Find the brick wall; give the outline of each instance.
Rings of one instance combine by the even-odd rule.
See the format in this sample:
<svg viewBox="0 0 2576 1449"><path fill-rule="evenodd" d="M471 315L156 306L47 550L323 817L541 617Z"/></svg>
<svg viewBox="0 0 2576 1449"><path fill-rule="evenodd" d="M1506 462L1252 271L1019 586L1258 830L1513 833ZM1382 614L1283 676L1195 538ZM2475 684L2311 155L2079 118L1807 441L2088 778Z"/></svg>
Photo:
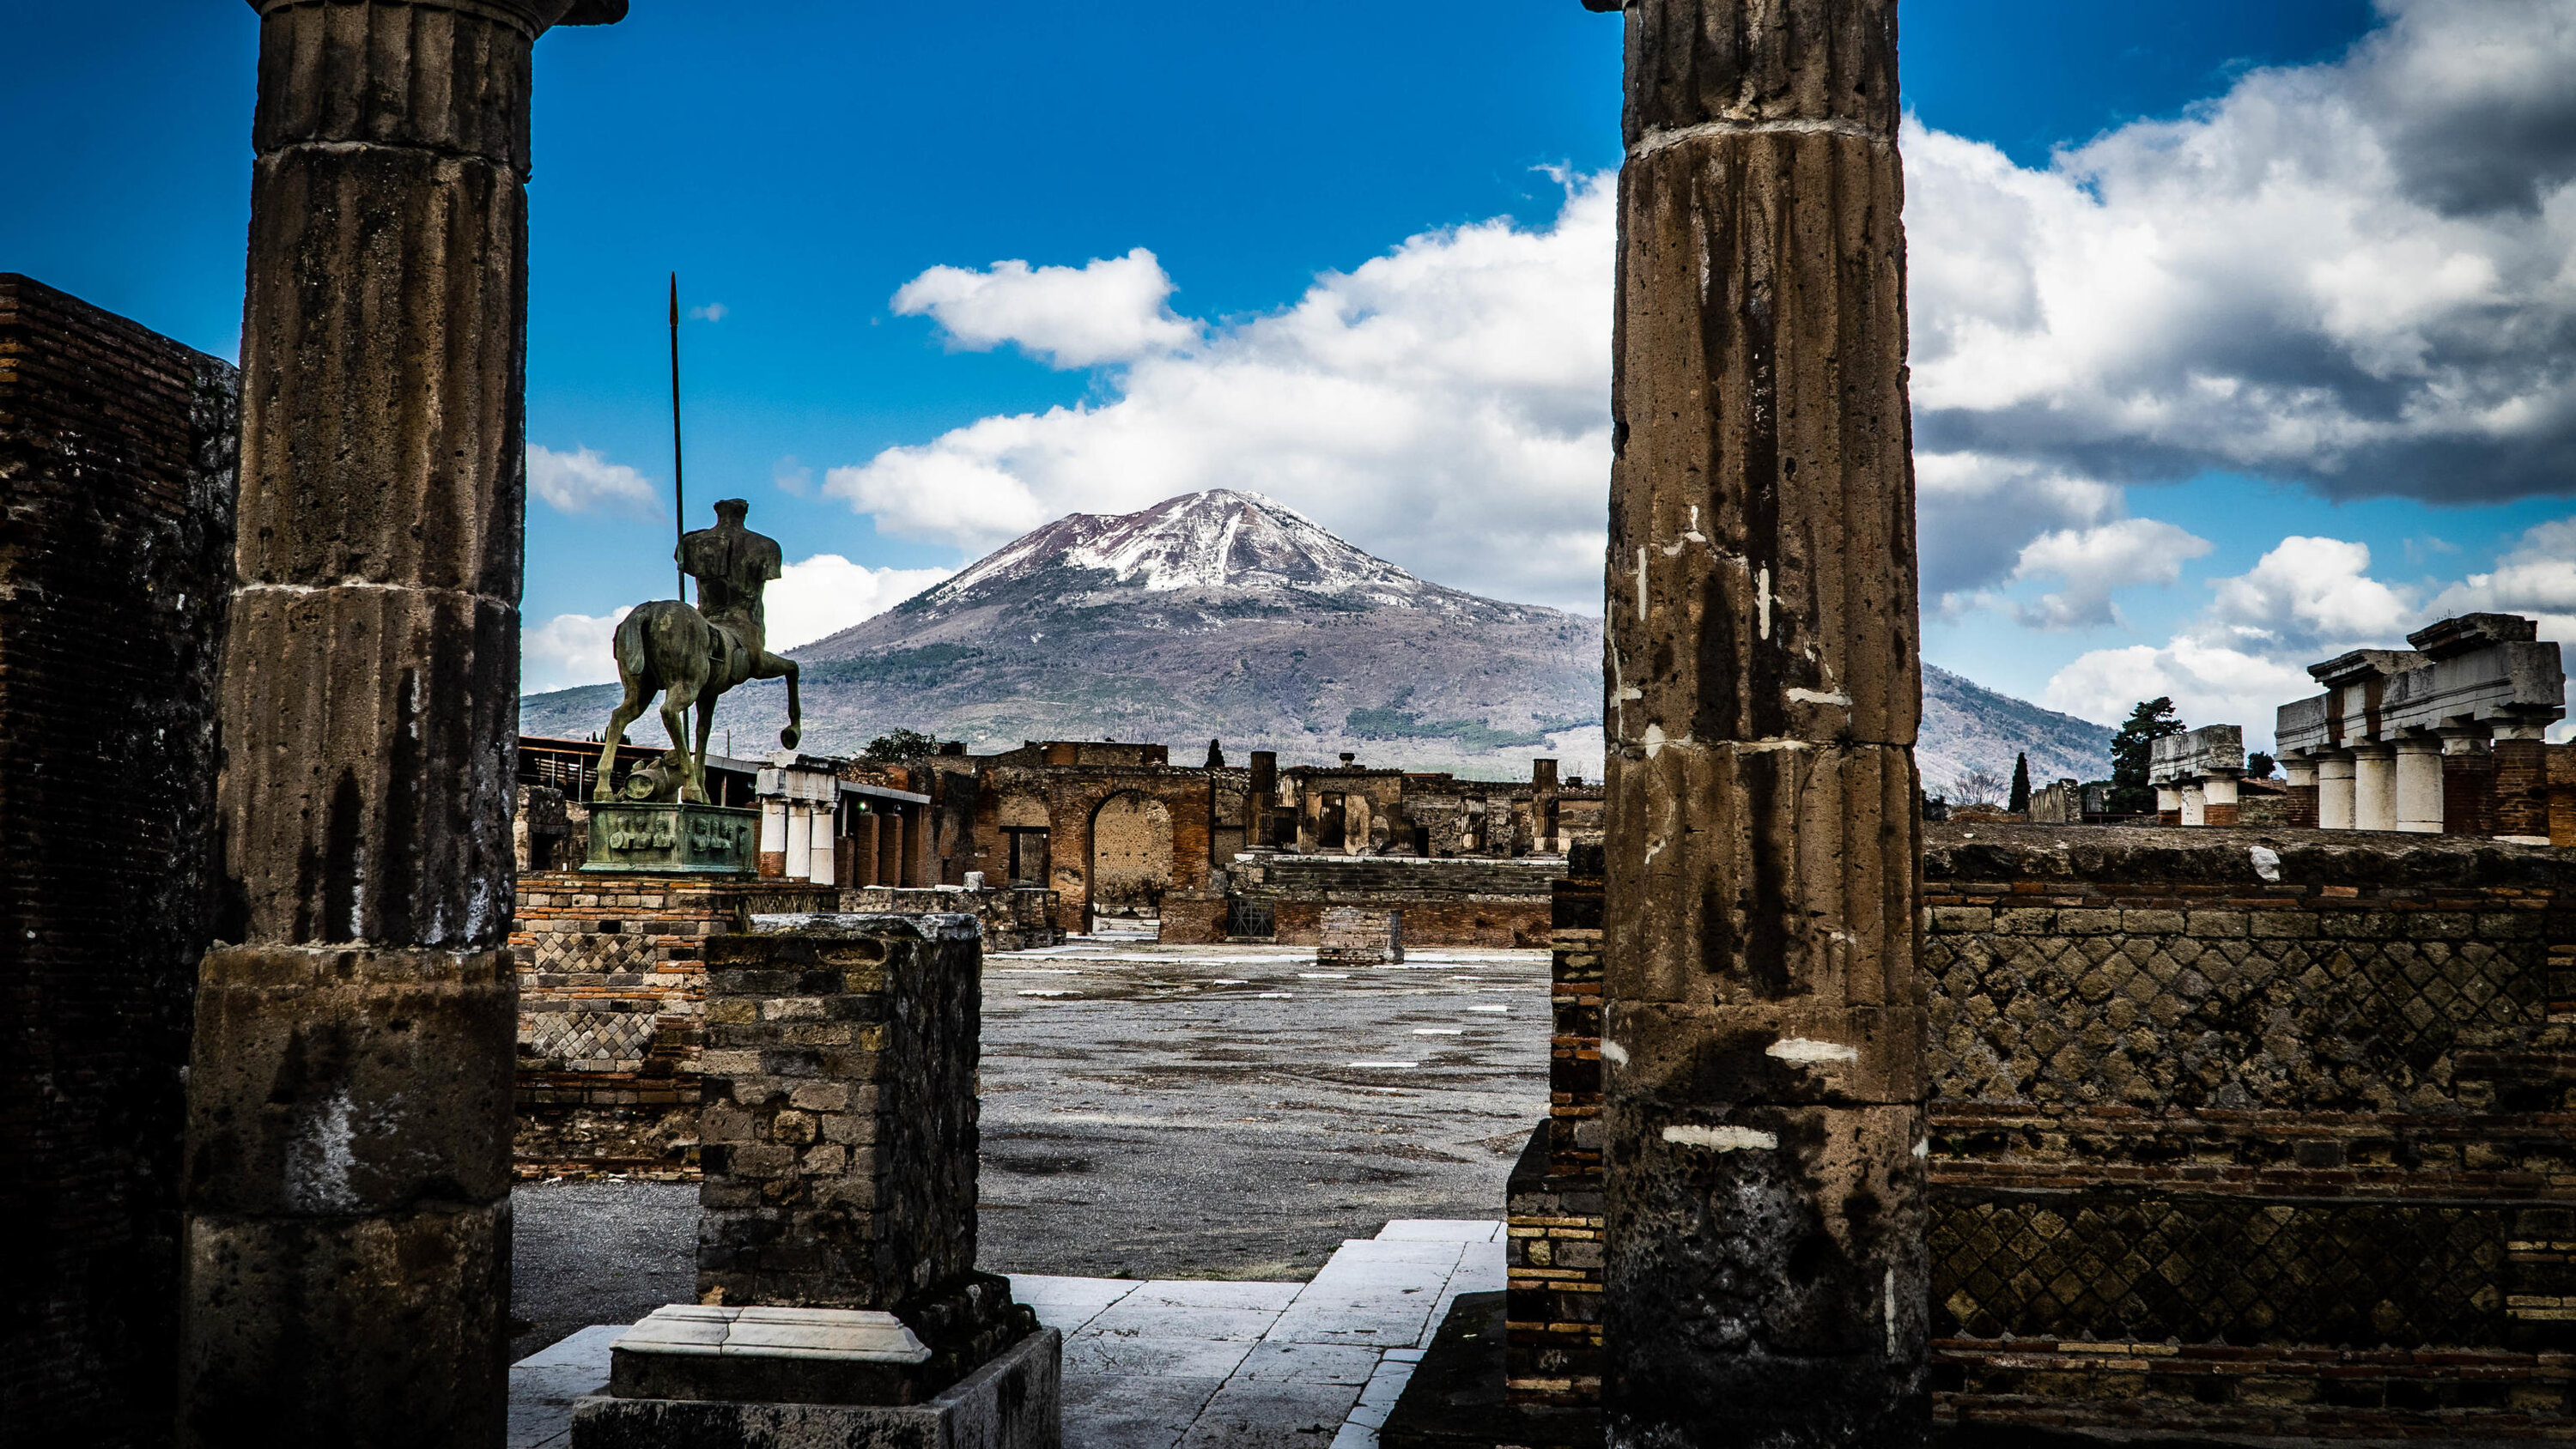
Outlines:
<svg viewBox="0 0 2576 1449"><path fill-rule="evenodd" d="M1013 1308L1006 1280L977 1272L981 932L971 916L935 915L767 919L710 943L698 1292L701 1302L887 1310L899 1314L934 1351L928 1388L942 1387L1037 1327L1027 1308Z"/></svg>
<svg viewBox="0 0 2576 1449"><path fill-rule="evenodd" d="M1061 944L1062 933L1055 924L1057 905L1055 892L1034 888L969 890L953 886L916 888L866 887L841 889L838 910L849 912L906 914L954 913L973 916L979 923L985 952L1043 949Z"/></svg>
<svg viewBox="0 0 2576 1449"><path fill-rule="evenodd" d="M619 1173L673 1180L695 1177L707 938L738 929L751 913L836 910L841 892L717 878L547 872L520 877L512 945L520 978L517 1169L522 1178Z"/></svg>
<svg viewBox="0 0 2576 1449"><path fill-rule="evenodd" d="M1552 1022L1550 1054L1550 1117L1535 1130L1508 1182L1505 1396L1517 1403L1577 1405L1599 1401L1603 1350L1600 1321L1604 1203L1600 1159L1603 886L1601 845L1575 846L1568 877L1554 883L1552 894Z"/></svg>
<svg viewBox="0 0 2576 1449"><path fill-rule="evenodd" d="M2342 1437L2576 1437L2569 1397L2576 1333L2576 1121L2569 1028L2576 990L2576 913L2569 864L2555 851L2444 837L2255 830L2174 832L1938 825L1929 829L1924 966L1932 981L1934 1360L1943 1411L1966 1420Z"/></svg>
<svg viewBox="0 0 2576 1449"><path fill-rule="evenodd" d="M1550 888L1566 871L1562 859L1452 860L1263 853L1232 860L1226 870L1228 894L1269 907L1279 945L1321 945L1324 910L1335 906L1403 915L1407 946L1546 947L1550 941ZM1203 909L1164 923L1165 941L1218 940L1223 935L1193 936L1175 932L1223 927L1223 914Z"/></svg>
<svg viewBox="0 0 2576 1449"><path fill-rule="evenodd" d="M196 963L212 935L214 696L231 557L238 382L231 367L21 276L0 274L0 939L0 1134L11 1160L0 1180L0 1219L12 1224L11 1250L0 1260L0 1421L9 1442L118 1446L168 1441L179 1299L176 1186Z"/></svg>

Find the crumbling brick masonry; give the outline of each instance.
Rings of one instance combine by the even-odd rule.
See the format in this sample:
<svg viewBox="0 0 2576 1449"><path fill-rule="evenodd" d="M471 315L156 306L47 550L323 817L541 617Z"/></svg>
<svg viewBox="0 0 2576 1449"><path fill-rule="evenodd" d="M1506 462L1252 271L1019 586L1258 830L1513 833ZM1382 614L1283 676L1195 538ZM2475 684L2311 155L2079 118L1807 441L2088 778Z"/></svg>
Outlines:
<svg viewBox="0 0 2576 1449"><path fill-rule="evenodd" d="M2567 1110L2576 1068L2576 868L2554 851L2462 839L2238 830L2167 832L1975 825L1932 828L1926 862L1931 1031L1932 1302L1936 1390L1944 1411L1963 1420L2349 1437L2576 1437L2569 1397L2576 1344L2576 1144Z"/></svg>

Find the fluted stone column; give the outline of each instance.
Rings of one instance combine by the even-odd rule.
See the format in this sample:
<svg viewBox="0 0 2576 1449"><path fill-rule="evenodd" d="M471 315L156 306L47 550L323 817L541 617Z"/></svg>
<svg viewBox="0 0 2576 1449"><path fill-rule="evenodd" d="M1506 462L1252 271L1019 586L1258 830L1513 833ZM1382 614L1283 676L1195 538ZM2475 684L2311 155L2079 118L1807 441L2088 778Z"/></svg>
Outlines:
<svg viewBox="0 0 2576 1449"><path fill-rule="evenodd" d="M624 0L488 0L255 0L262 30L244 342L240 522L221 711L224 902L218 946L204 958L190 1084L181 1441L320 1449L500 1445L504 1435L515 985L506 952L523 498L525 220L531 44L552 22L615 20Z"/></svg>
<svg viewBox="0 0 2576 1449"><path fill-rule="evenodd" d="M1917 1445L1927 1438L1923 1010L1915 953L1920 859L1914 761L1920 690L1893 0L1639 0L1627 9L1627 86L1608 594L1608 809L1606 957L1606 1404L1611 1445Z"/></svg>

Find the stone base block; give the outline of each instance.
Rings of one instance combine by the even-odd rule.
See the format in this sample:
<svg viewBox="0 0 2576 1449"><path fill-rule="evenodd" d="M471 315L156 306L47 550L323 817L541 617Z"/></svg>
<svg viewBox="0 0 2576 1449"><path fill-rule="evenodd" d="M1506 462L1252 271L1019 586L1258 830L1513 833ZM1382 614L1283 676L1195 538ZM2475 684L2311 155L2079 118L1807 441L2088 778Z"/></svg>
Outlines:
<svg viewBox="0 0 2576 1449"><path fill-rule="evenodd" d="M1061 1449L1060 1332L1043 1328L1003 1351L991 1362L924 1404L895 1406L719 1402L599 1397L583 1399L574 1411L572 1449Z"/></svg>
<svg viewBox="0 0 2576 1449"><path fill-rule="evenodd" d="M644 803L621 801L594 803L589 819L589 851L583 872L644 872L686 874L748 874L769 860L757 852L761 814L756 810L683 803ZM780 871L760 870L765 875L783 874L783 856Z"/></svg>

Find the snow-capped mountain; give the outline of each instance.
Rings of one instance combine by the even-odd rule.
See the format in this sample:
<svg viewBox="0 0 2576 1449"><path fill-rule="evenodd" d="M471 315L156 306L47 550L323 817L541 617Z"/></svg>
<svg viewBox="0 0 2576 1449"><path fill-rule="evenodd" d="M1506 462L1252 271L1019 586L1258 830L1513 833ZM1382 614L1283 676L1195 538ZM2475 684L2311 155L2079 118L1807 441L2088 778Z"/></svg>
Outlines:
<svg viewBox="0 0 2576 1449"><path fill-rule="evenodd" d="M1214 736L1238 763L1250 749L1279 750L1283 764L1323 763L1348 750L1370 765L1524 776L1531 756L1556 755L1567 773L1597 779L1602 755L1600 623L1596 618L1486 599L1422 580L1260 494L1218 490L1178 497L1125 516L1074 514L1017 539L938 586L854 627L790 652L802 664L806 749L853 753L876 735L907 727L991 751L1034 739L1112 738L1170 744L1179 763ZM1924 774L1938 788L1971 763L2008 775L2016 749L2030 749L2035 776L2103 773L2108 732L1928 669ZM533 734L585 735L601 726L616 697L614 688L590 687L523 700L523 728ZM783 689L768 682L726 696L717 724L743 740L771 739L784 719Z"/></svg>
<svg viewBox="0 0 2576 1449"><path fill-rule="evenodd" d="M1128 516L1074 514L1022 537L922 597L925 612L935 616L997 584L1056 570L1105 575L1105 589L1234 597L1288 591L1364 600L1372 606L1457 611L1484 601L1428 583L1341 540L1307 518L1257 493L1215 490L1171 499Z"/></svg>

